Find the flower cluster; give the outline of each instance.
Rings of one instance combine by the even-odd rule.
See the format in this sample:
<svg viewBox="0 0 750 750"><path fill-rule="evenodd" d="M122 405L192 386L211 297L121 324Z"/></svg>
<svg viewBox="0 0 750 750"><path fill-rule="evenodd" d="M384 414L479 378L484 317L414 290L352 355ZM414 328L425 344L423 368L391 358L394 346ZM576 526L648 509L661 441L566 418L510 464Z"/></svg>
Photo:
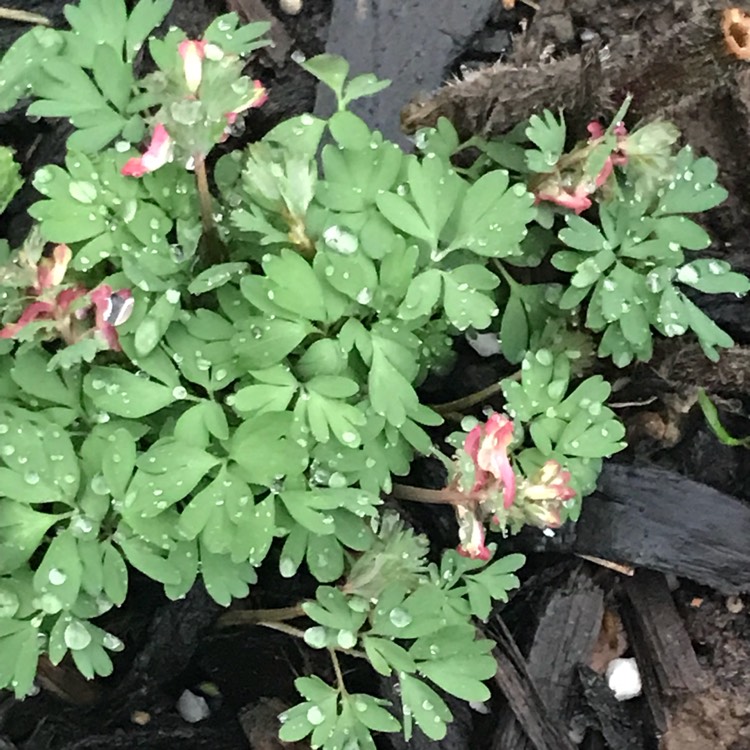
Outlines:
<svg viewBox="0 0 750 750"><path fill-rule="evenodd" d="M48 256L42 258L34 267L35 279L27 293L33 300L25 307L17 321L5 325L0 331L0 338L15 339L23 329L33 323L46 323L66 344L73 344L85 337L95 335L111 350L120 351L120 346L116 326L126 321L132 311L133 300L130 290L122 289L115 292L110 285L102 284L91 290L79 285L60 288L72 256L70 249L65 244L56 246ZM94 317L92 328L88 322L92 313Z"/></svg>
<svg viewBox="0 0 750 750"><path fill-rule="evenodd" d="M145 152L139 156L130 158L121 169L123 175L137 178L154 171L172 160L174 151L174 141L163 123L157 122L154 126L150 141ZM225 53L216 45L210 44L203 40L191 40L187 39L178 44L178 52L183 61L183 72L185 85L187 89L187 99L197 99L203 78L203 70L204 60L221 60ZM251 95L239 106L224 115L226 126L220 140L226 140L231 133L231 128L241 114L249 109L261 107L267 99L267 93L260 81L254 80Z"/></svg>
<svg viewBox="0 0 750 750"><path fill-rule="evenodd" d="M623 123L618 123L612 131L617 139L616 149L609 154L599 172L593 177L586 174L585 167L586 158L594 148L600 145L606 134L605 128L598 122L593 120L587 127L590 137L587 143L561 161L561 167L555 172L544 177L534 190L537 203L547 201L572 210L578 215L592 206L591 196L606 184L613 172L615 166L624 166L627 162L627 131Z"/></svg>
<svg viewBox="0 0 750 750"><path fill-rule="evenodd" d="M513 441L514 423L504 414L492 413L484 424L478 424L467 434L462 450L473 466L473 482L469 488L461 488L459 475L450 488L460 492L460 499L454 503L459 529L459 553L467 557L488 560L492 554L486 545L485 524L489 521L494 527L505 529L510 522L519 521L545 528L560 527L562 504L572 499L576 494L570 485L571 476L557 461L549 460L530 478L518 478L512 464L509 449Z"/></svg>

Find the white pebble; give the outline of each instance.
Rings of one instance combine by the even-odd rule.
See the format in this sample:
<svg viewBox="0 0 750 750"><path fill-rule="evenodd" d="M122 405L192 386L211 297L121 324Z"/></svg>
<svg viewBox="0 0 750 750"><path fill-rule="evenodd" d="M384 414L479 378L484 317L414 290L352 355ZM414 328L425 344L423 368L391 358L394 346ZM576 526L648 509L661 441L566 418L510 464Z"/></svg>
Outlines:
<svg viewBox="0 0 750 750"><path fill-rule="evenodd" d="M207 718L211 714L206 699L195 694L188 690L184 690L178 699L176 707L180 715L186 722L193 723L199 722Z"/></svg>
<svg viewBox="0 0 750 750"><path fill-rule="evenodd" d="M279 0L279 5L281 10L285 13L289 15L297 15L302 9L302 0Z"/></svg>
<svg viewBox="0 0 750 750"><path fill-rule="evenodd" d="M641 679L637 663L635 658L616 658L611 661L607 667L606 676L609 688L614 693L615 697L618 701L623 701L631 699L640 695L642 688Z"/></svg>
<svg viewBox="0 0 750 750"><path fill-rule="evenodd" d="M499 354L501 350L499 336L495 333L478 333L472 332L466 334L466 339L471 347L482 357L489 357Z"/></svg>

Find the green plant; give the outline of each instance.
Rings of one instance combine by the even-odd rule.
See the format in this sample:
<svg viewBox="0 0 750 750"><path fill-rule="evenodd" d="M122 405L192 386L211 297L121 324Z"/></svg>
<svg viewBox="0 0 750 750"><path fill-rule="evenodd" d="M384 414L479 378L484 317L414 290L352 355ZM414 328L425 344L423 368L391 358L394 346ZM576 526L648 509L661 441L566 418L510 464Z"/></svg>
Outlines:
<svg viewBox="0 0 750 750"><path fill-rule="evenodd" d="M22 247L3 256L0 406L0 683L23 695L30 690L40 652L57 664L69 653L84 676L108 675L121 640L97 626L96 617L127 599L129 565L162 584L168 597L183 597L200 575L211 597L224 605L247 594L272 545L281 544L280 573L291 578L304 564L319 584L307 602L257 618L266 625L306 617L307 627L284 629L330 652L338 682L332 687L309 675L296 682L304 701L286 713L281 735L287 741L310 735L314 747L374 747L371 731L421 730L434 740L443 736L451 714L437 688L467 700L485 700L495 667L491 641L479 635L472 618L485 619L518 583L521 556L494 557L484 529L510 534L525 524L553 530L580 510L580 500L594 488L602 459L623 448L624 427L606 405L611 386L599 375L586 376L594 346L592 333L603 332L598 351L621 364L650 353L651 329L672 336L670 298L710 352L728 339L672 284L697 274L705 291L747 291L743 276L665 255L661 245L705 246L699 226L679 221L667 174L692 168L706 187L712 166L671 150L676 137L664 123L625 134L617 122L566 153L564 123L546 112L503 140L460 144L449 122L420 135L420 154L407 155L347 110L348 103L388 85L368 75L349 79L346 61L325 54L302 65L334 91L339 105L329 120L302 115L280 123L260 141L220 157L209 182L205 158L265 96L263 86L242 75L244 56L263 44L264 24L238 26L235 14L219 17L198 41L172 29L161 39L149 37L170 8L165 0L140 0L128 16L123 1L85 0L66 11L72 31L32 30L13 46L0 63L6 82L0 100L8 106L31 86L30 115L69 117L74 126L64 166L46 165L32 179L42 198L28 211L38 224ZM454 338L471 329L500 331L504 355L521 370L479 394L431 409L417 392L425 377L451 368ZM458 523L459 549L429 552L427 540L381 509L381 494L453 507ZM400 686L402 723L380 698L347 692L336 652L364 657L379 674L395 674ZM448 457L433 442L429 428L502 390L508 413L463 421ZM395 484L417 453L437 456L447 466L446 488L435 491ZM643 333L622 318L618 273L643 290ZM552 283L522 283L520 274L549 259L567 275ZM131 64L146 40L155 71L138 80ZM712 186L681 209L704 210L723 196ZM480 155L467 169L455 166L452 156L473 145ZM591 209L592 222L573 216L555 238L560 214ZM636 225L650 253L631 256ZM648 208L628 209L637 185ZM649 274L664 280L662 289L649 291Z"/></svg>
<svg viewBox="0 0 750 750"><path fill-rule="evenodd" d="M23 182L20 176L20 171L19 166L13 158L13 152L9 149L4 147L0 147L0 214L4 212L13 197L22 186Z"/></svg>
<svg viewBox="0 0 750 750"><path fill-rule="evenodd" d="M717 437L722 443L731 447L750 447L750 437L737 438L731 435L726 429L722 423L717 408L704 389L698 390L698 403L700 407L708 425Z"/></svg>

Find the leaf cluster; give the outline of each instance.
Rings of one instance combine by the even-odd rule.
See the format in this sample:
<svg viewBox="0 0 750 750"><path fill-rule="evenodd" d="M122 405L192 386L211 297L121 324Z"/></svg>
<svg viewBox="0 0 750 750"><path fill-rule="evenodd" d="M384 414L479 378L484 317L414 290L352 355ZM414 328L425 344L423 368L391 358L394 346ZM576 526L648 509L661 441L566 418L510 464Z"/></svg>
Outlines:
<svg viewBox="0 0 750 750"><path fill-rule="evenodd" d="M497 665L491 654L492 642L477 636L476 630L466 619L472 615L485 619L489 614L492 600L507 600L508 591L519 584L514 572L524 563L523 556L511 555L477 571L482 562L468 561L452 551L443 555L440 565L431 564L420 579L410 586L401 578L386 587L374 601L334 587L319 587L315 601L304 605L305 613L317 624L307 629L305 639L312 647L351 650L360 645L373 668L385 677L396 674L401 702L398 721L388 709L392 704L364 694L350 695L339 685L338 690L310 677L299 678L295 684L305 700L282 715L281 740L296 741L309 735L312 747L336 748L350 735L356 737L360 747L375 748L370 731L403 731L408 742L416 726L433 741L442 739L453 714L437 689L465 700L484 701L491 696L483 682L494 674ZM385 531L385 544L397 526Z"/></svg>
<svg viewBox="0 0 750 750"><path fill-rule="evenodd" d="M623 448L624 427L606 404L612 387L600 376L584 373L594 349L620 366L650 357L655 337L695 333L709 357L732 342L683 290L745 294L749 282L720 259L687 259L685 253L708 248L708 235L687 215L705 211L724 199L712 161L673 147L677 136L666 126L646 126L629 135L629 161L598 193L585 219L536 199L538 181L575 169L592 181L620 146L612 125L598 140L569 148L564 119L544 111L499 140L462 143L446 120L418 136L419 153L406 154L346 108L388 84L368 74L349 79L348 63L328 54L301 63L333 91L338 106L328 120L303 114L277 125L259 142L220 157L213 172L216 195L201 195L187 158L205 156L253 91L242 58L263 44L264 24L239 25L234 13L216 19L202 38L214 48L204 61L200 92L188 92L178 45L186 36L178 30L148 38L169 12L170 0L139 0L128 15L124 0L84 0L66 10L70 31L31 30L1 60L3 107L31 93L30 115L68 118L75 128L63 166L46 165L34 174L36 231L18 251L0 246L0 291L4 324L16 321L25 309L48 243L66 243L73 253L65 284L130 290L134 301L131 317L116 328L122 352L104 351L89 338L67 347L45 335L50 322L31 322L15 340L0 340L0 685L28 694L41 653L57 664L68 655L86 677L111 673L110 653L123 645L95 621L127 598L129 568L160 582L169 598L183 597L200 576L212 598L224 605L246 596L275 544L280 575L289 579L305 568L320 585L305 608L309 646L364 655L377 672L398 681L401 707L305 676L296 682L304 702L287 712L281 735L288 742L309 736L314 747L375 747L371 732L419 729L434 741L443 737L451 714L440 691L468 700L483 701L495 666L491 642L478 636L472 618L485 619L518 583L519 556L500 557L489 564L450 552L430 556L427 541L381 507L395 476L406 476L415 455L434 452L432 431L443 419L419 397L424 379L451 368L455 339L483 329L498 334L502 356L522 369L500 385L516 428L515 470L528 478L550 459L569 470L579 498L566 509L572 519L595 484L603 459ZM174 160L136 180L121 170L154 120L165 125L177 144ZM1 199L11 195L19 181L11 163L0 167ZM136 81L132 63L147 49L157 69ZM479 156L467 167L453 157L471 146ZM466 478L476 467L459 451ZM207 202L215 232L205 227Z"/></svg>

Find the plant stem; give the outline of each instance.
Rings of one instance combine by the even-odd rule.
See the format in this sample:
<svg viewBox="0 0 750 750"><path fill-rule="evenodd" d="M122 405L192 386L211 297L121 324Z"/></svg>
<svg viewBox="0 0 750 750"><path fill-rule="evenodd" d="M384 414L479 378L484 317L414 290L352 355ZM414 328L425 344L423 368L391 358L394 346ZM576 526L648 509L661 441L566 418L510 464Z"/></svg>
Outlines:
<svg viewBox="0 0 750 750"><path fill-rule="evenodd" d="M209 187L204 156L199 154L194 154L194 168L199 199L201 220L203 228L203 236L206 243L206 255L207 265L212 265L220 263L224 260L223 251L213 219L213 211L212 198Z"/></svg>
<svg viewBox="0 0 750 750"><path fill-rule="evenodd" d="M343 678L343 676L339 661L335 649L329 648L329 653L333 666L339 690L342 696L346 696L347 692Z"/></svg>
<svg viewBox="0 0 750 750"><path fill-rule="evenodd" d="M446 414L452 412L461 412L493 396L502 391L502 382L497 382L483 389L452 401L439 404L429 405L433 410L441 414ZM521 380L521 371L517 371L503 380Z"/></svg>
<svg viewBox="0 0 750 750"><path fill-rule="evenodd" d="M304 630L295 627L282 622L274 622L260 621L256 623L259 626L278 631L291 636L304 640Z"/></svg>
<svg viewBox="0 0 750 750"><path fill-rule="evenodd" d="M305 616L300 604L284 608L261 610L249 610L228 612L221 616L217 623L218 627L226 627L234 625L254 625L274 630L299 639L304 640L305 630L288 624L282 620L298 618L296 617ZM366 654L362 651L354 649L346 649L334 646L328 648L331 653L338 651L357 658L367 659Z"/></svg>
<svg viewBox="0 0 750 750"><path fill-rule="evenodd" d="M463 494L457 491L446 488L439 490L430 489L399 484L393 484L391 495L397 499L430 504L437 504L462 505L467 502L467 497Z"/></svg>
<svg viewBox="0 0 750 750"><path fill-rule="evenodd" d="M512 289L518 286L518 282L511 276L499 260L493 257L492 263Z"/></svg>
<svg viewBox="0 0 750 750"><path fill-rule="evenodd" d="M12 8L0 7L0 19L4 19L38 25L50 26L52 22L48 18L39 14Z"/></svg>
<svg viewBox="0 0 750 750"><path fill-rule="evenodd" d="M228 627L236 625L245 625L260 624L276 622L281 622L305 616L305 614L301 604L292 606L272 609L240 610L231 611L224 614L218 619L218 627Z"/></svg>

